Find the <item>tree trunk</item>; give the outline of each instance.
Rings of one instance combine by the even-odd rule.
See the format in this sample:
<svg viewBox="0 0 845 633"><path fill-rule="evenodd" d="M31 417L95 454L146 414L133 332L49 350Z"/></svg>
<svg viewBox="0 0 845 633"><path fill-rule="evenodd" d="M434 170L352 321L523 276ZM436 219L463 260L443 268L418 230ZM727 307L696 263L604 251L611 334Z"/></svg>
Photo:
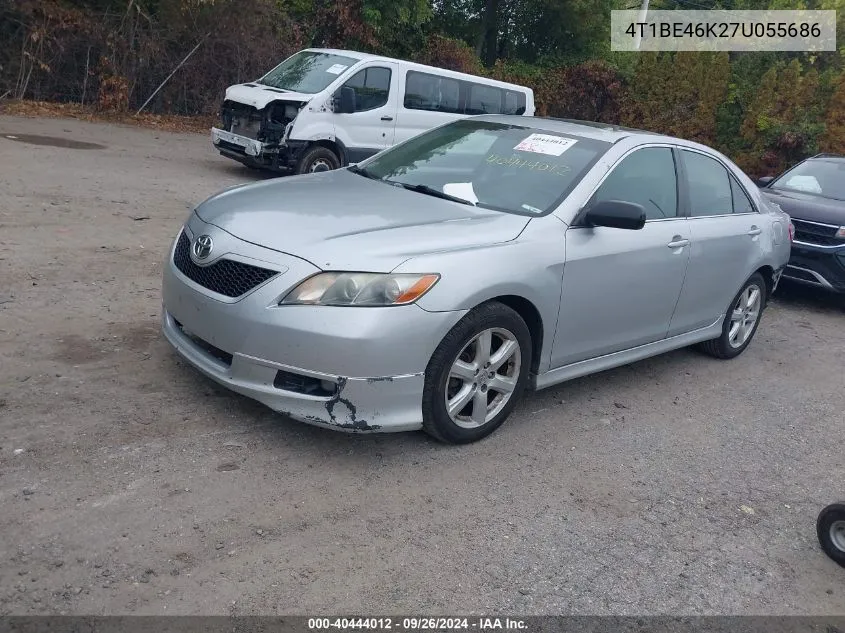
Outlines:
<svg viewBox="0 0 845 633"><path fill-rule="evenodd" d="M497 57L498 47L498 24L499 0L486 0L484 16L484 36L485 42L483 62L485 66L492 67L495 63Z"/></svg>

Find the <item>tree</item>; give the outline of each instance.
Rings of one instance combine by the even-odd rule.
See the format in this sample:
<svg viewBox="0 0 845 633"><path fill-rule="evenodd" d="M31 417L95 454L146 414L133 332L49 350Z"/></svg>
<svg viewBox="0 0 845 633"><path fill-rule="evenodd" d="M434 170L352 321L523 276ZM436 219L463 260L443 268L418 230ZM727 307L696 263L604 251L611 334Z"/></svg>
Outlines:
<svg viewBox="0 0 845 633"><path fill-rule="evenodd" d="M845 77L841 77L828 106L825 121L825 131L820 143L820 149L823 151L845 155Z"/></svg>

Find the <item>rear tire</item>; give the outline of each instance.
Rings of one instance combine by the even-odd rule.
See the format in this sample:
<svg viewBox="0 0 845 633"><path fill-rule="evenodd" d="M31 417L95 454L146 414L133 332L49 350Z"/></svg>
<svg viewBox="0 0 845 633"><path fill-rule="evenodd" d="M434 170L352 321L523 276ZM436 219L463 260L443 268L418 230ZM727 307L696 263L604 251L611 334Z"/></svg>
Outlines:
<svg viewBox="0 0 845 633"><path fill-rule="evenodd" d="M723 322L722 333L718 338L701 343L697 347L703 352L718 359L732 359L741 354L748 346L752 340L761 320L763 311L766 305L767 295L767 287L761 273L754 273L745 283L729 305Z"/></svg>
<svg viewBox="0 0 845 633"><path fill-rule="evenodd" d="M822 510L817 519L817 534L821 547L827 555L841 566L845 567L845 503L836 503L828 506Z"/></svg>
<svg viewBox="0 0 845 633"><path fill-rule="evenodd" d="M338 169L340 165L340 160L336 154L331 150L323 146L315 145L305 151L297 163L295 170L296 174L318 173Z"/></svg>
<svg viewBox="0 0 845 633"><path fill-rule="evenodd" d="M424 432L445 443L462 444L477 441L490 434L503 424L516 405L526 386L532 358L531 334L526 324L516 311L498 302L488 302L470 311L444 338L435 351L426 369L422 406Z"/></svg>

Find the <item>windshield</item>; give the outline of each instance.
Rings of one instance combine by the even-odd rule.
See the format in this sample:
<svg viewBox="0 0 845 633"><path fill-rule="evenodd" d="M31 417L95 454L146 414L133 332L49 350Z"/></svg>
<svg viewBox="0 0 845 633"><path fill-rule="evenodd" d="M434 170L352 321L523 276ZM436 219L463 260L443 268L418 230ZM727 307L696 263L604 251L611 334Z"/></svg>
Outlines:
<svg viewBox="0 0 845 633"><path fill-rule="evenodd" d="M770 184L770 188L776 190L783 190L807 193L838 200L845 200L845 161L837 160L815 159L803 162Z"/></svg>
<svg viewBox="0 0 845 633"><path fill-rule="evenodd" d="M348 68L360 60L354 58L312 51L301 51L283 62L260 79L257 83L273 87L278 89L309 94L314 94L323 90Z"/></svg>
<svg viewBox="0 0 845 633"><path fill-rule="evenodd" d="M593 164L611 145L605 142L527 127L468 119L464 119L435 129L380 154L364 164L357 172L370 178L405 187L424 194L446 197L478 206L521 215L543 215L554 209Z"/></svg>

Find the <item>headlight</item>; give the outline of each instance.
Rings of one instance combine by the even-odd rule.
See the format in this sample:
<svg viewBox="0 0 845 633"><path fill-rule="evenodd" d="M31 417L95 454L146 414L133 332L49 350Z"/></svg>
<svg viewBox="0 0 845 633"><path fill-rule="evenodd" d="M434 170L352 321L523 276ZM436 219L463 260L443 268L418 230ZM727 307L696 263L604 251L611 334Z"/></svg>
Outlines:
<svg viewBox="0 0 845 633"><path fill-rule="evenodd" d="M389 274L338 272L324 272L311 277L302 282L280 301L278 305L374 306L403 305L413 303L430 289L439 279L439 274Z"/></svg>
<svg viewBox="0 0 845 633"><path fill-rule="evenodd" d="M841 239L845 239L845 226L841 226L838 230L835 236Z"/></svg>

